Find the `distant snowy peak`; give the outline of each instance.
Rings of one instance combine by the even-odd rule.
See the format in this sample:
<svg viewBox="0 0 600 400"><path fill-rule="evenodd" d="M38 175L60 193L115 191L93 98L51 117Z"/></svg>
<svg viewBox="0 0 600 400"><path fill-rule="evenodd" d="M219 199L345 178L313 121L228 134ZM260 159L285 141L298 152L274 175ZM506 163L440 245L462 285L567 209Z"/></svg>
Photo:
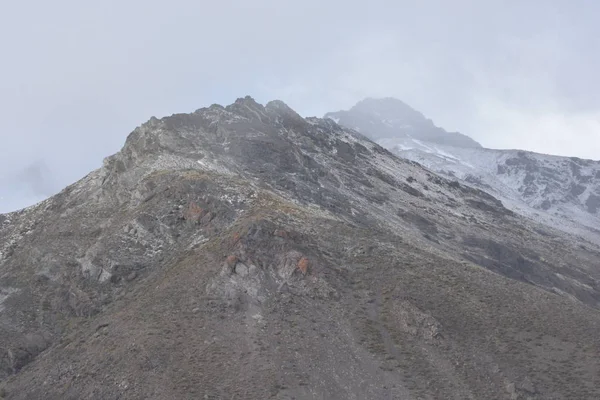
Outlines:
<svg viewBox="0 0 600 400"><path fill-rule="evenodd" d="M566 157L552 156L516 150L497 150L487 149L468 137L459 133L450 133L436 126L422 114L401 101L393 98L363 100L349 110L330 113L324 115L340 125L356 130L403 158L415 161L436 172L487 192L499 199L511 210L568 232L582 235L600 244L600 162Z"/></svg>
<svg viewBox="0 0 600 400"><path fill-rule="evenodd" d="M481 148L464 148L438 145L413 140L388 138L378 140L379 144L389 149L403 158L415 161L438 173L460 180L469 185L485 191L501 200L505 206L514 211L566 231L583 235L597 242L600 238L600 162L575 158L545 155L517 150L496 150Z"/></svg>
<svg viewBox="0 0 600 400"><path fill-rule="evenodd" d="M378 99L368 98L361 101L349 110L328 113L324 116L333 120L339 124L356 130L375 140L392 138L399 139L412 139L444 145L472 148L481 148L480 144L467 136L456 132L448 132L438 127L429 119L402 101L392 98L386 98Z"/></svg>

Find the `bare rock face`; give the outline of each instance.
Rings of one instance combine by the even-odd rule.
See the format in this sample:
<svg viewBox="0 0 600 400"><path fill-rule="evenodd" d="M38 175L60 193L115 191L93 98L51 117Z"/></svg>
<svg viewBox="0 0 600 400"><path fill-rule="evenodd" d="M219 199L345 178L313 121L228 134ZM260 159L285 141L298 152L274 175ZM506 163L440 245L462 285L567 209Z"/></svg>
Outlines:
<svg viewBox="0 0 600 400"><path fill-rule="evenodd" d="M596 372L600 369L600 292L599 247L510 212L496 198L476 188L434 174L414 162L400 159L353 130L345 129L329 119L303 118L279 100L263 106L247 96L226 107L217 105L160 119L153 118L130 133L122 150L105 160L104 166L39 205L0 217L0 395L12 399L187 399L191 398L282 399L533 399L600 398Z"/></svg>

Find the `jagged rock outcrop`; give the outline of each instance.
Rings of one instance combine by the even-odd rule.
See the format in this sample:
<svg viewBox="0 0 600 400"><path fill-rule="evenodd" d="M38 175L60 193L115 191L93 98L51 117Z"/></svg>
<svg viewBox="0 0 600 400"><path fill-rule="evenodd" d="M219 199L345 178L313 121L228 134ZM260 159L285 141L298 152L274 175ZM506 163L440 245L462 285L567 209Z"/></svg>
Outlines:
<svg viewBox="0 0 600 400"><path fill-rule="evenodd" d="M150 120L133 131L119 153L106 159L105 165L50 199L25 210L0 216L0 390L9 399L185 399L189 398L290 399L433 399L532 398L537 399L598 398L600 295L599 248L561 232L535 223L507 210L499 200L479 190L436 175L413 162L400 159L370 140L327 119L303 118L279 101L262 106L247 96L226 107L215 105L191 113Z"/></svg>

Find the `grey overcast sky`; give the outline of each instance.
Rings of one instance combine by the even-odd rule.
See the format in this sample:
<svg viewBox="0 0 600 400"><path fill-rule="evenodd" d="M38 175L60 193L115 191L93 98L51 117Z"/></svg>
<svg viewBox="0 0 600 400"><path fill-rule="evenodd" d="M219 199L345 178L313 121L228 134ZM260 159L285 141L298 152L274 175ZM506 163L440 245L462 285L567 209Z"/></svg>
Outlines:
<svg viewBox="0 0 600 400"><path fill-rule="evenodd" d="M297 0L192 0L6 1L0 2L0 183L6 192L16 177L33 164L35 179L47 175L48 182L32 194L41 197L74 181L101 165L102 158L119 150L129 132L150 117L190 111L214 103L228 104L248 93L262 103L278 97L307 117L347 108L364 97L397 97L418 109L446 129L464 132L490 148L522 148L540 152L600 159L600 29L597 25L600 2L593 0L468 1L464 0L413 1Z"/></svg>

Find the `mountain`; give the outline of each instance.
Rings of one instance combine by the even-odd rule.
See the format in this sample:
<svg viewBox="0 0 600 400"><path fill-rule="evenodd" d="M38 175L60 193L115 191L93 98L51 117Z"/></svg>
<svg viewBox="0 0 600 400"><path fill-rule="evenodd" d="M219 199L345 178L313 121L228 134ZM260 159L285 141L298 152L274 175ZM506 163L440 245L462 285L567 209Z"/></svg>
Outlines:
<svg viewBox="0 0 600 400"><path fill-rule="evenodd" d="M552 156L517 150L495 150L462 145L444 135L432 136L427 127L431 122L418 112L409 113L399 106L394 110L390 110L390 104L404 104L398 100L383 99L377 100L367 99L347 112L326 114L328 118L337 119L336 115L343 115L338 122L344 126L358 130L401 157L416 161L430 169L451 179L459 179L462 183L485 191L499 199L511 210L538 221L600 244L600 161L584 160L574 157ZM413 132L407 134L403 126L415 127ZM387 126L390 120L394 121L393 126ZM365 102L369 104L368 108L363 107ZM426 134L420 134L421 127Z"/></svg>
<svg viewBox="0 0 600 400"><path fill-rule="evenodd" d="M374 140L384 139L392 137L399 139L424 141L469 148L481 148L480 144L467 136L457 132L448 132L434 125L432 121L400 100L392 98L375 99L369 98L361 101L349 110L327 113L324 118L329 118L342 125L356 130L365 134Z"/></svg>
<svg viewBox="0 0 600 400"><path fill-rule="evenodd" d="M415 162L401 159L355 131L342 127L329 119L303 118L278 100L263 106L247 96L228 106L213 105L191 113L151 119L130 133L121 151L105 160L104 166L34 207L0 216L0 395L9 399L561 399L599 399L600 343L600 247L511 212L488 193L436 175Z"/></svg>

